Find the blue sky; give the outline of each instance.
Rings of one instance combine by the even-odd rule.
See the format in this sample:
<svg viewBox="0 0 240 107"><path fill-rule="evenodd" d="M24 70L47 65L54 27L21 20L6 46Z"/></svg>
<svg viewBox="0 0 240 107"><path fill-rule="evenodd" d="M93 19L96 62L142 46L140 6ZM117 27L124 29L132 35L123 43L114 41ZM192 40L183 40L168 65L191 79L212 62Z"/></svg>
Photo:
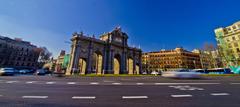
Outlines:
<svg viewBox="0 0 240 107"><path fill-rule="evenodd" d="M117 26L121 26L123 30L129 34L129 46L136 46L140 45L144 52L151 51L156 51L163 48L170 49L181 46L189 50L202 47L204 43L215 43L214 33L214 29L222 26L226 26L240 20L240 0L0 0L0 35L7 36L12 38L17 37L29 41L39 46L45 46L56 56L62 49L69 51L71 46L63 41L70 41L71 35L75 31L79 32L82 31L86 34L90 35L94 34L98 36L105 32L109 32Z"/></svg>

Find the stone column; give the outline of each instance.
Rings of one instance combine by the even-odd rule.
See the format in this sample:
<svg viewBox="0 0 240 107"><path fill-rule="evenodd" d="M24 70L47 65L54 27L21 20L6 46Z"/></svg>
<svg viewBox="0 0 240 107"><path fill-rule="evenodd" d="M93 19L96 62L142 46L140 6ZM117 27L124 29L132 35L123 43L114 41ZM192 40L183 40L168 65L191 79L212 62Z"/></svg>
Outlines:
<svg viewBox="0 0 240 107"><path fill-rule="evenodd" d="M133 74L136 74L136 50L134 50L133 57Z"/></svg>
<svg viewBox="0 0 240 107"><path fill-rule="evenodd" d="M92 65L92 56L93 58L92 51L93 51L92 40L91 40L88 47L88 53L87 66L87 74L90 74L92 71L92 67L91 69Z"/></svg>
<svg viewBox="0 0 240 107"><path fill-rule="evenodd" d="M110 52L109 61L108 72L110 73L114 73L114 69L113 71L114 65L114 50L111 49Z"/></svg>
<svg viewBox="0 0 240 107"><path fill-rule="evenodd" d="M123 74L127 74L127 69L126 71L127 66L126 68L127 57L126 59L127 55L126 56L127 53L125 49L124 49L122 53L121 62L121 69L120 70Z"/></svg>
<svg viewBox="0 0 240 107"><path fill-rule="evenodd" d="M80 48L78 41L79 37L78 39L78 36L74 36L72 39L72 46L71 53L70 62L67 69L66 75L71 75L75 72L77 71L78 67L79 51L78 53L79 49L79 46Z"/></svg>
<svg viewBox="0 0 240 107"><path fill-rule="evenodd" d="M142 74L142 52L140 50L139 55L139 59L138 57L139 61L139 72L138 75L139 73Z"/></svg>

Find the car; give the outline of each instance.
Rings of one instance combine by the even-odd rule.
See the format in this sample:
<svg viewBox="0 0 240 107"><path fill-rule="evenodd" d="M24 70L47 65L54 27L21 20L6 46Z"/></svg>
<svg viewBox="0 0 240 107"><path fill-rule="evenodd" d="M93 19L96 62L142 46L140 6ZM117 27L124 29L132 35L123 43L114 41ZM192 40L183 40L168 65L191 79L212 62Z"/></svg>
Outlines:
<svg viewBox="0 0 240 107"><path fill-rule="evenodd" d="M143 75L147 75L147 72L142 72Z"/></svg>
<svg viewBox="0 0 240 107"><path fill-rule="evenodd" d="M47 72L43 69L38 69L37 71L36 69L35 75L45 75L46 73Z"/></svg>
<svg viewBox="0 0 240 107"><path fill-rule="evenodd" d="M154 75L159 75L160 73L156 71L152 71L151 74Z"/></svg>
<svg viewBox="0 0 240 107"><path fill-rule="evenodd" d="M15 74L15 69L13 68L1 68L0 71L0 75L7 75L11 76Z"/></svg>
<svg viewBox="0 0 240 107"><path fill-rule="evenodd" d="M186 70L183 70L179 71L173 71L163 72L162 75L164 77L171 78L186 79L200 79L201 77L201 73L190 71Z"/></svg>

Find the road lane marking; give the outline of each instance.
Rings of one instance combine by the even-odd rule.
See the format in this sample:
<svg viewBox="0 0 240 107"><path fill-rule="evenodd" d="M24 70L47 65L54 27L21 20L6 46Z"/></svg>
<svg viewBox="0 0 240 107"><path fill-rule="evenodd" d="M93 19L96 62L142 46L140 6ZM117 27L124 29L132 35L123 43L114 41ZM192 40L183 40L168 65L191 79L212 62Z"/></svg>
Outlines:
<svg viewBox="0 0 240 107"><path fill-rule="evenodd" d="M144 99L148 98L148 96L122 96L122 99Z"/></svg>
<svg viewBox="0 0 240 107"><path fill-rule="evenodd" d="M73 84L76 84L76 82L68 82L66 83L71 85Z"/></svg>
<svg viewBox="0 0 240 107"><path fill-rule="evenodd" d="M231 95L228 93L211 93L211 95L216 96L222 96Z"/></svg>
<svg viewBox="0 0 240 107"><path fill-rule="evenodd" d="M114 85L121 85L121 83L111 83Z"/></svg>
<svg viewBox="0 0 240 107"><path fill-rule="evenodd" d="M104 80L104 82L116 82L114 81Z"/></svg>
<svg viewBox="0 0 240 107"><path fill-rule="evenodd" d="M156 85L210 85L219 84L221 83L153 83Z"/></svg>
<svg viewBox="0 0 240 107"><path fill-rule="evenodd" d="M144 83L135 83L138 85L144 85Z"/></svg>
<svg viewBox="0 0 240 107"><path fill-rule="evenodd" d="M15 83L20 81L6 81L6 83Z"/></svg>
<svg viewBox="0 0 240 107"><path fill-rule="evenodd" d="M72 99L96 99L96 97L94 96L73 96Z"/></svg>
<svg viewBox="0 0 240 107"><path fill-rule="evenodd" d="M171 97L177 98L182 97L192 97L192 95L171 95Z"/></svg>
<svg viewBox="0 0 240 107"><path fill-rule="evenodd" d="M98 85L100 83L96 82L92 82L89 84L94 85Z"/></svg>
<svg viewBox="0 0 240 107"><path fill-rule="evenodd" d="M37 82L35 81L27 81L26 84L31 84Z"/></svg>
<svg viewBox="0 0 240 107"><path fill-rule="evenodd" d="M189 91L199 90L200 91L205 89L202 88L194 87L186 85L187 86L168 86L168 87L181 90L191 90Z"/></svg>
<svg viewBox="0 0 240 107"><path fill-rule="evenodd" d="M46 84L55 84L57 82L46 82Z"/></svg>
<svg viewBox="0 0 240 107"><path fill-rule="evenodd" d="M240 83L231 83L229 83L234 85L235 84L237 85L238 84L240 84Z"/></svg>
<svg viewBox="0 0 240 107"><path fill-rule="evenodd" d="M45 99L49 97L47 96L22 96L22 98L27 99Z"/></svg>

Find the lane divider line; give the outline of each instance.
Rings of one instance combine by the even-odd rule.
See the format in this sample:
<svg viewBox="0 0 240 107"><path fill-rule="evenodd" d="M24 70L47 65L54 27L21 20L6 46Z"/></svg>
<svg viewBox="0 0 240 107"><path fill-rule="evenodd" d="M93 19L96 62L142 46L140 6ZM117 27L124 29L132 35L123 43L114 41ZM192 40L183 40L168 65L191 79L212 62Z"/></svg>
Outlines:
<svg viewBox="0 0 240 107"><path fill-rule="evenodd" d="M94 85L98 85L100 83L96 82L92 82L89 84Z"/></svg>
<svg viewBox="0 0 240 107"><path fill-rule="evenodd" d="M192 97L192 95L171 95L171 97L177 98L182 97Z"/></svg>
<svg viewBox="0 0 240 107"><path fill-rule="evenodd" d="M138 85L144 85L144 83L135 83Z"/></svg>
<svg viewBox="0 0 240 107"><path fill-rule="evenodd" d="M45 99L49 97L47 96L22 96L22 98L27 99Z"/></svg>
<svg viewBox="0 0 240 107"><path fill-rule="evenodd" d="M27 81L26 84L31 84L37 82L35 81Z"/></svg>
<svg viewBox="0 0 240 107"><path fill-rule="evenodd" d="M147 96L122 96L122 99L147 99L149 97Z"/></svg>
<svg viewBox="0 0 240 107"><path fill-rule="evenodd" d="M156 85L210 85L219 84L221 83L153 83Z"/></svg>
<svg viewBox="0 0 240 107"><path fill-rule="evenodd" d="M76 82L67 82L67 84L74 85L72 84L76 84Z"/></svg>
<svg viewBox="0 0 240 107"><path fill-rule="evenodd" d="M121 85L121 83L111 83L114 85Z"/></svg>
<svg viewBox="0 0 240 107"><path fill-rule="evenodd" d="M94 96L73 96L72 99L96 99L96 97Z"/></svg>
<svg viewBox="0 0 240 107"><path fill-rule="evenodd" d="M6 83L15 83L20 81L6 81Z"/></svg>
<svg viewBox="0 0 240 107"><path fill-rule="evenodd" d="M211 95L216 96L222 96L231 95L228 93L211 93Z"/></svg>
<svg viewBox="0 0 240 107"><path fill-rule="evenodd" d="M239 86L240 83L231 83L229 84L236 85L238 84Z"/></svg>
<svg viewBox="0 0 240 107"><path fill-rule="evenodd" d="M46 84L55 84L57 82L46 82Z"/></svg>

